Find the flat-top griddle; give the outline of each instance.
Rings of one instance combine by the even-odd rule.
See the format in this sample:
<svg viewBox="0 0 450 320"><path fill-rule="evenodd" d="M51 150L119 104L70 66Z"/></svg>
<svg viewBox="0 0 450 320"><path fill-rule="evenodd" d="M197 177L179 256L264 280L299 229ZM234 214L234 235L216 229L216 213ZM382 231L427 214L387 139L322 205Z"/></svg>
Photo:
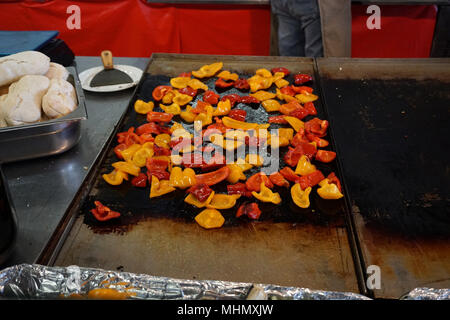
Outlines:
<svg viewBox="0 0 450 320"><path fill-rule="evenodd" d="M104 150L38 262L61 266L76 265L187 279L208 279L276 284L326 290L354 292L365 291L349 218L350 214L345 200L331 201L322 200L314 191L311 195L311 208L301 209L294 206L288 191L279 190L283 200L280 206L266 204L261 206L262 214L258 221L234 218L238 206L231 210L222 210L227 223L220 229L206 230L197 225L193 218L201 210L184 203L185 191L177 191L159 198L149 199L149 188L142 190L125 183L118 187L107 185L100 176L111 171L111 163L117 161L112 148L117 144L114 133ZM223 61L224 69L250 77L259 68L287 67L293 73L307 73L315 76L315 60L306 58L209 56L164 54L154 54L127 110L116 128L115 134L145 122L145 116L135 114L133 106L136 99L151 100L152 89L159 85L169 84L170 78L214 62ZM95 221L89 212L95 199L123 214L118 220L100 224ZM247 122L267 122L268 115L262 107L238 105L248 113ZM336 164L319 166L325 175L334 171L338 177L342 176ZM326 114L320 98L315 104L320 118L324 119ZM319 82L316 78L312 85L316 93L320 93ZM211 79L207 83L212 89L215 80ZM227 90L220 95L232 94L234 90ZM333 141L328 149L334 149ZM225 189L225 183L218 190Z"/></svg>

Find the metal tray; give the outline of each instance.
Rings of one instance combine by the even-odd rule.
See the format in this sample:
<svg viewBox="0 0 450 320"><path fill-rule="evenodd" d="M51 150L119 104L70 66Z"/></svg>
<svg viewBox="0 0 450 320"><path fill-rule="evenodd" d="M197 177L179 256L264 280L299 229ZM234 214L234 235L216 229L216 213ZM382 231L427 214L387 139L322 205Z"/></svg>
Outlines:
<svg viewBox="0 0 450 320"><path fill-rule="evenodd" d="M68 80L74 87L76 92L78 103L78 108L71 113L63 117L35 123L31 124L0 128L0 163L6 163L16 161L36 158L51 155L58 154L68 150L78 143L81 136L81 120L87 120L87 112L85 104L84 92L81 86L75 66L70 66L65 68L70 72Z"/></svg>
<svg viewBox="0 0 450 320"><path fill-rule="evenodd" d="M337 151L341 158L346 186L350 197L352 214L364 264L378 266L380 271L380 287L373 290L375 298L397 298L417 287L449 288L450 284L450 212L449 208L450 192L448 162L450 158L449 131L448 125L450 98L449 92L450 76L450 59L328 59L317 59L322 90L335 137Z"/></svg>
<svg viewBox="0 0 450 320"><path fill-rule="evenodd" d="M253 74L256 69L284 66L294 73L302 72L312 74L316 79L313 84L314 89L319 92L319 81L315 75L314 60L306 58L183 55L154 53L128 107L93 168L37 262L41 264L62 266L75 265L125 271L185 279L240 281L305 287L313 289L366 293L358 259L353 259L356 252L344 201L324 202L314 195L311 209L298 210L289 203L290 195L284 194L284 205L264 207L261 221L243 221L235 219L232 212L223 212L228 222L222 229L205 230L198 226L193 219L197 212L183 203L184 195L177 193L156 199L148 199L148 190L140 190L125 183L116 189L106 184L100 176L111 169L110 163L116 161L112 150L116 143L115 134L145 121L145 117L136 114L132 108L136 99L150 100L153 88L168 81L182 72L198 69L202 65L223 60L225 69L247 75ZM99 225L89 214L94 198L123 213L119 220ZM261 108L257 113L239 105L251 114L249 121L265 121L268 114ZM321 167L325 172L334 171L340 176L339 168L333 165ZM319 117L324 118L324 108L320 99L316 104Z"/></svg>

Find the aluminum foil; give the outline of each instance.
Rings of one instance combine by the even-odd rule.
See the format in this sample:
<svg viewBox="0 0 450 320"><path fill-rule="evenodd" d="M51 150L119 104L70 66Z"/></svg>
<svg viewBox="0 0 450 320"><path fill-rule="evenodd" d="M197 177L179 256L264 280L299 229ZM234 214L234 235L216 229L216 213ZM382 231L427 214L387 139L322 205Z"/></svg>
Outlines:
<svg viewBox="0 0 450 320"><path fill-rule="evenodd" d="M425 288L417 288L413 290L401 298L401 299L406 300L450 300L450 289L441 289L427 288L423 287Z"/></svg>
<svg viewBox="0 0 450 320"><path fill-rule="evenodd" d="M206 300L263 300L268 299L279 300L371 300L363 295L353 293L313 290L302 288L278 286L274 285L200 280L184 280L123 272L117 272L91 268L85 268L76 266L62 267L50 267L39 265L22 264L10 267L0 272L0 298L9 299L53 299L76 298L102 298L109 299L120 298L129 299ZM94 295L95 292L103 292L103 296ZM118 293L112 296L107 293Z"/></svg>

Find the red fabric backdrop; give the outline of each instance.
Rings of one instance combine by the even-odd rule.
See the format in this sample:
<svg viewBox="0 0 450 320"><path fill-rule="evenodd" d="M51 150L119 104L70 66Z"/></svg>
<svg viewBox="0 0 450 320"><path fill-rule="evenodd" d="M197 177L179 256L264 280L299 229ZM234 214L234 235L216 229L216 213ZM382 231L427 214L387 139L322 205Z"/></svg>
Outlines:
<svg viewBox="0 0 450 320"><path fill-rule="evenodd" d="M12 3L0 3L0 30L58 30L61 38L72 48L76 55L98 55L102 49L110 49L115 56L129 56L148 57L153 52L217 54L250 55L268 55L270 48L270 11L268 6L256 6L190 5L149 4L139 0L120 0L104 2L88 1L51 0L43 3L24 1ZM66 11L71 4L79 6L81 13L81 29L69 30L65 24L70 15Z"/></svg>
<svg viewBox="0 0 450 320"><path fill-rule="evenodd" d="M61 38L72 48L76 55L99 55L101 50L108 49L116 56L126 56L147 57L156 52L243 55L268 55L270 48L270 7L250 5L192 5L148 4L143 0L94 0L88 1L50 0L39 2L28 0L12 2L7 0L0 0L0 30L58 30ZM367 5L352 5L352 57L429 57L436 16L436 6L381 6L381 30L369 30L366 26L367 18L371 15L366 13ZM66 22L71 14L67 12L67 8L72 5L79 6L81 13L81 29L68 29Z"/></svg>
<svg viewBox="0 0 450 320"><path fill-rule="evenodd" d="M370 15L366 13L367 5L352 5L352 57L394 58L429 58L434 31L437 10L434 5L424 5L380 6L381 18L381 29L375 29L369 30L366 25L366 21Z"/></svg>

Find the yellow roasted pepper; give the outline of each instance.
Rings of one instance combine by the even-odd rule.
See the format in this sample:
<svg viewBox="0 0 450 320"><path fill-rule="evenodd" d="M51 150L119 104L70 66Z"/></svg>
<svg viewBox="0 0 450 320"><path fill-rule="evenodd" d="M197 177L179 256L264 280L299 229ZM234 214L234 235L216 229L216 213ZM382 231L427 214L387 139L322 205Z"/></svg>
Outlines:
<svg viewBox="0 0 450 320"><path fill-rule="evenodd" d="M214 209L205 209L195 217L195 221L202 227L206 229L219 228L224 224L225 220L224 218L218 210Z"/></svg>
<svg viewBox="0 0 450 320"><path fill-rule="evenodd" d="M310 206L309 195L312 189L311 187L308 187L304 190L302 190L300 184L297 183L292 186L291 191L291 196L293 200L294 203L298 206L302 208L307 208Z"/></svg>
<svg viewBox="0 0 450 320"><path fill-rule="evenodd" d="M321 198L331 200L339 199L343 197L343 196L336 184L330 184L328 179L323 179L319 184L320 188L317 189L317 192Z"/></svg>
<svg viewBox="0 0 450 320"><path fill-rule="evenodd" d="M217 107L213 112L213 116L223 116L228 114L231 110L231 103L229 99L226 99L228 100L218 102Z"/></svg>
<svg viewBox="0 0 450 320"><path fill-rule="evenodd" d="M178 89L186 88L187 87L189 82L192 79L189 77L178 77L174 78L171 78L170 81L171 86Z"/></svg>
<svg viewBox="0 0 450 320"><path fill-rule="evenodd" d="M149 112L153 111L154 105L153 101L145 102L142 100L139 99L135 102L134 107L135 111L140 114L146 114Z"/></svg>
<svg viewBox="0 0 450 320"><path fill-rule="evenodd" d="M260 167L261 166L264 164L264 159L262 156L255 154L249 154L251 153L247 154L245 158L245 162L254 166Z"/></svg>
<svg viewBox="0 0 450 320"><path fill-rule="evenodd" d="M236 202L236 200L240 198L240 195L235 195L219 194L215 194L209 204L207 204L207 208L220 209L229 209L235 206Z"/></svg>
<svg viewBox="0 0 450 320"><path fill-rule="evenodd" d="M174 115L178 115L182 112L181 111L180 105L179 105L175 102L170 105L166 105L160 104L160 108L166 113L172 114Z"/></svg>
<svg viewBox="0 0 450 320"><path fill-rule="evenodd" d="M234 81L238 80L239 76L237 73L231 73L228 71L225 70L221 72L216 76L219 78L221 78L225 80L230 80Z"/></svg>
<svg viewBox="0 0 450 320"><path fill-rule="evenodd" d="M193 194L189 193L187 197L184 200L184 202L195 206L199 208L202 208L207 206L211 201L215 194L215 193L213 190L210 195L208 197L204 202L200 202Z"/></svg>
<svg viewBox="0 0 450 320"><path fill-rule="evenodd" d="M305 125L304 126L304 122L299 119L295 117L289 116L284 116L284 119L291 125L293 129L297 132L301 129L304 129Z"/></svg>
<svg viewBox="0 0 450 320"><path fill-rule="evenodd" d="M254 191L252 191L252 195L257 199L263 202L270 202L276 204L282 203L281 202L281 198L279 194L280 193L275 193L270 190L270 189L266 187L264 181L262 181L260 187L260 192L258 193Z"/></svg>
<svg viewBox="0 0 450 320"><path fill-rule="evenodd" d="M270 88L273 82L273 80L271 76L269 77L265 77L258 74L257 74L246 80L250 86L250 88L251 92L255 92L259 90L266 89Z"/></svg>
<svg viewBox="0 0 450 320"><path fill-rule="evenodd" d="M277 87L278 88L282 88L289 85L289 82L287 80L283 79L279 79L275 81L274 82Z"/></svg>
<svg viewBox="0 0 450 320"><path fill-rule="evenodd" d="M183 106L187 104L193 100L193 97L189 95L178 93L180 92L176 92L174 98L173 96L172 102L178 104L179 106Z"/></svg>
<svg viewBox="0 0 450 320"><path fill-rule="evenodd" d="M185 122L190 123L194 122L194 121L196 117L198 115L192 112L191 113L192 107L189 105L188 105L185 110L180 113L180 116Z"/></svg>
<svg viewBox="0 0 450 320"><path fill-rule="evenodd" d="M179 167L173 167L170 175L169 182L172 187L180 188L181 189L185 189L195 184L195 172L192 168L187 168L183 170Z"/></svg>
<svg viewBox="0 0 450 320"><path fill-rule="evenodd" d="M312 102L318 99L318 96L311 93L304 92L304 93L299 94L295 95L295 97L299 102L305 104L303 103Z"/></svg>
<svg viewBox="0 0 450 320"><path fill-rule="evenodd" d="M131 162L120 161L112 164L112 165L115 169L120 170L129 174L136 176L140 173L140 167L137 166Z"/></svg>
<svg viewBox="0 0 450 320"><path fill-rule="evenodd" d="M223 124L227 127L233 129L235 129L250 130L259 128L257 123L251 123L240 121L226 116L222 118Z"/></svg>
<svg viewBox="0 0 450 320"><path fill-rule="evenodd" d="M173 99L174 98L176 94L174 90L170 90L164 95L161 102L167 105L172 103Z"/></svg>
<svg viewBox="0 0 450 320"><path fill-rule="evenodd" d="M141 148L141 145L139 144L132 144L132 145L125 149L120 151L120 153L126 162L127 161L131 161L132 158L135 152Z"/></svg>
<svg viewBox="0 0 450 320"><path fill-rule="evenodd" d="M279 100L283 100L287 102L293 101L297 101L297 99L296 98L286 94L283 94L277 87L276 91L276 95Z"/></svg>
<svg viewBox="0 0 450 320"><path fill-rule="evenodd" d="M144 147L142 147L137 151L135 152L132 158L132 163L136 165L138 167L144 167L146 163L147 159L152 157L154 153L153 149L148 148Z"/></svg>
<svg viewBox="0 0 450 320"><path fill-rule="evenodd" d="M192 75L198 78L212 77L213 76L219 71L222 69L223 65L223 63L221 62L217 62L209 65L205 65L200 68L199 70L193 71L192 70Z"/></svg>
<svg viewBox="0 0 450 320"><path fill-rule="evenodd" d="M103 178L108 184L113 185L119 185L123 182L124 178L126 180L128 180L128 174L120 170L114 169L111 173L102 175Z"/></svg>
<svg viewBox="0 0 450 320"><path fill-rule="evenodd" d="M158 197L159 196L172 192L176 190L175 188L171 186L169 180L162 180L160 181L156 176L152 175L151 189L150 192L150 198Z"/></svg>
<svg viewBox="0 0 450 320"><path fill-rule="evenodd" d="M165 134L159 134L155 137L154 142L157 146L164 148L169 148L169 144L171 140L171 136L169 134L163 133Z"/></svg>
<svg viewBox="0 0 450 320"><path fill-rule="evenodd" d="M309 159L306 155L302 155L299 160L296 168L295 173L298 174L302 176L309 174L317 170L315 165L312 164Z"/></svg>
<svg viewBox="0 0 450 320"><path fill-rule="evenodd" d="M271 99L267 99L269 100L266 100L261 103L263 107L266 111L267 112L275 112L280 110L280 104L277 100Z"/></svg>
<svg viewBox="0 0 450 320"><path fill-rule="evenodd" d="M215 145L219 146L223 149L231 151L236 149L240 147L244 144L244 141L234 140L230 140L224 139L224 137L220 134L213 134L209 136L210 141Z"/></svg>
<svg viewBox="0 0 450 320"><path fill-rule="evenodd" d="M265 78L271 78L272 76L272 75L271 71L268 70L264 68L263 68L256 70L255 74Z"/></svg>
<svg viewBox="0 0 450 320"><path fill-rule="evenodd" d="M232 184L234 184L238 182L240 180L246 180L246 177L244 173L243 174L243 169L239 165L232 163L233 164L228 164L226 165L230 168L230 172L227 178L227 181Z"/></svg>
<svg viewBox="0 0 450 320"><path fill-rule="evenodd" d="M254 93L251 93L250 96L252 96L260 101L263 101L275 98L276 96L276 94L267 91L261 90Z"/></svg>
<svg viewBox="0 0 450 320"><path fill-rule="evenodd" d="M187 85L193 89L197 90L199 89L206 90L204 91L208 90L208 86L199 80L197 79L191 79L188 83Z"/></svg>

